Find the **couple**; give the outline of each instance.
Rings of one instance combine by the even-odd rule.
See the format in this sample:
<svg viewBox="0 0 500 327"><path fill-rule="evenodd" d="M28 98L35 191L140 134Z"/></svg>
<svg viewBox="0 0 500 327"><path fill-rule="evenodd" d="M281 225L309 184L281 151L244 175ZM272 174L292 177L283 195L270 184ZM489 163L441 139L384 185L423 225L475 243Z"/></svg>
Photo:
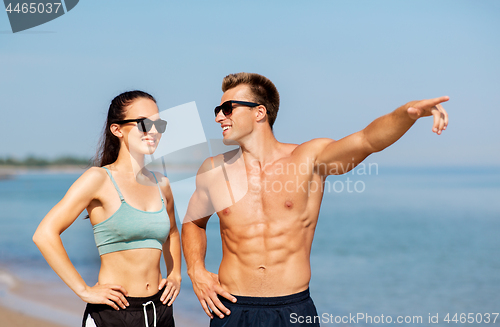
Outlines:
<svg viewBox="0 0 500 327"><path fill-rule="evenodd" d="M433 132L441 134L448 124L448 117L441 105L448 97L409 102L390 113L375 120L364 129L337 141L329 139L315 139L299 145L279 143L271 131L279 109L279 94L271 80L257 74L239 73L226 76L223 81L221 104L215 108L215 121L221 125L224 141L239 144L240 149L228 155L220 155L207 159L199 170L195 192L191 198L182 229L182 243L188 271L195 292L204 310L211 318L211 326L293 326L290 316L317 316L316 310L309 295L308 286L311 275L309 257L323 192L322 187L303 189L299 185L323 184L328 175L345 173L374 152L381 151L399 139L420 117L434 116ZM35 242L50 265L69 287L87 303L83 326L173 326L172 304L180 290L180 241L175 222L172 194L166 176L144 170L144 155L154 151L167 124L160 119L154 98L143 92L133 91L117 96L110 105L101 151L99 167L91 168L76 181L62 200L47 214L34 235ZM89 213L101 259L99 282L93 287L87 286L70 261L61 242L60 235L85 208ZM207 221L215 211L219 215L223 255L218 275L207 271L204 265ZM166 278L162 278L159 265L162 249L168 272ZM220 201L224 188L229 190L231 201ZM281 185L279 193L268 185ZM307 169L282 169L301 166ZM307 326L319 326L317 322Z"/></svg>

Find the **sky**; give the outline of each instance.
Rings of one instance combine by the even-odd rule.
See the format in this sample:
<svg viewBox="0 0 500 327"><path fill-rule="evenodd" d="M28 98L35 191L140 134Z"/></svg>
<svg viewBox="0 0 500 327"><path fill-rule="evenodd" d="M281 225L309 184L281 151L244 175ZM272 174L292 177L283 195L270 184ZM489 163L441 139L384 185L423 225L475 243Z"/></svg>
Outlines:
<svg viewBox="0 0 500 327"><path fill-rule="evenodd" d="M370 157L369 161L386 165L409 166L500 166L500 140L498 131L500 94L500 2L496 1L230 1L138 1L123 0L82 1L74 9L59 18L23 32L12 33L6 11L0 12L0 109L2 120L0 131L0 157L14 156L20 158L30 155L52 158L63 155L93 157L102 130L110 101L121 92L138 89L151 93L157 99L160 111L194 101L207 139L221 138L221 127L214 122L213 108L220 103L222 78L228 74L242 71L259 73L271 79L280 91L281 104L274 131L278 140L288 143L300 143L319 137L338 139L362 129L373 120L410 101L447 95L451 100L443 105L450 115L449 127L440 137L432 132L432 119L422 119L398 142L384 151ZM175 122L190 130L190 116Z"/></svg>

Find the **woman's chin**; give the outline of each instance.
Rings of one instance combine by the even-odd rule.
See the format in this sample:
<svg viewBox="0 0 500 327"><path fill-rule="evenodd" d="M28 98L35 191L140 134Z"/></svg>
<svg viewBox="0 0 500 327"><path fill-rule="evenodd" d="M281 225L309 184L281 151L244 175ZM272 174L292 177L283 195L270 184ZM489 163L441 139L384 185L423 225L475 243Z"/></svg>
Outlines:
<svg viewBox="0 0 500 327"><path fill-rule="evenodd" d="M134 152L137 154L142 155L153 155L156 150L157 146L156 145L154 146L142 146L135 149L134 148L135 152L131 148L131 152Z"/></svg>
<svg viewBox="0 0 500 327"><path fill-rule="evenodd" d="M154 153L156 150L156 146L154 147L147 147L149 148L145 150L144 154L146 155L150 155L154 154Z"/></svg>

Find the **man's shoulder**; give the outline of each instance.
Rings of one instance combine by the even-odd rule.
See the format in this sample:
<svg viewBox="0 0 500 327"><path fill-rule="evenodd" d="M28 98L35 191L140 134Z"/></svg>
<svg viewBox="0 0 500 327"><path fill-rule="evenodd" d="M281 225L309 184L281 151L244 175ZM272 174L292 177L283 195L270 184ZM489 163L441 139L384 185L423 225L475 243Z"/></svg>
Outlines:
<svg viewBox="0 0 500 327"><path fill-rule="evenodd" d="M335 142L335 140L328 138L316 138L298 145L296 147L293 152L297 155L301 155L312 154L316 153L321 150L329 144L333 142Z"/></svg>
<svg viewBox="0 0 500 327"><path fill-rule="evenodd" d="M233 162L241 157L241 151L239 148L230 151L213 156L206 158L198 170L198 174L202 174L211 171L215 168L224 164L229 164Z"/></svg>

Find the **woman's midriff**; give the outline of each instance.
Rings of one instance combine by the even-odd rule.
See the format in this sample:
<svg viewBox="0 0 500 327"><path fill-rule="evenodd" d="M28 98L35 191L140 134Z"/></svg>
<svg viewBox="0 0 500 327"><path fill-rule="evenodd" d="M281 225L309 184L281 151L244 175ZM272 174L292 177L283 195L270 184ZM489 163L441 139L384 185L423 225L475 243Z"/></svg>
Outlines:
<svg viewBox="0 0 500 327"><path fill-rule="evenodd" d="M157 294L159 285L162 278L160 267L161 250L155 249L133 249L105 254L101 256L101 267L98 280L98 284L105 284L120 285L128 292L128 296L135 297L145 297Z"/></svg>

